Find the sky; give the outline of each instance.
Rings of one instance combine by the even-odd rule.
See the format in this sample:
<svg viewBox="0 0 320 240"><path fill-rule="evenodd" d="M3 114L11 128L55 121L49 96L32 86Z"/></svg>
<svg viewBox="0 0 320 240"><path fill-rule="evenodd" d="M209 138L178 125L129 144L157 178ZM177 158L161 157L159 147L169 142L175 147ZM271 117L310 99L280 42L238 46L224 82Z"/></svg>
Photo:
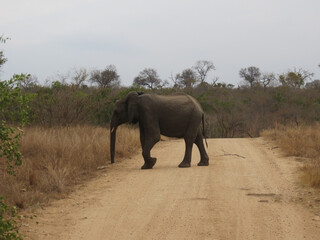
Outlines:
<svg viewBox="0 0 320 240"><path fill-rule="evenodd" d="M212 61L216 68L206 81L210 82L215 77L219 77L219 81L236 85L240 82L239 69L251 66L259 67L262 72L284 73L293 68L302 68L314 73L314 79L320 79L320 25L320 0L196 0L71 0L2 0L0 4L0 34L11 39L0 46L8 62L1 68L0 79L9 79L14 73L29 73L36 76L41 84L47 79L84 67L89 70L102 69L111 64L116 66L122 85L127 86L131 85L134 79L144 68L154 68L163 80L193 66L198 60Z"/></svg>

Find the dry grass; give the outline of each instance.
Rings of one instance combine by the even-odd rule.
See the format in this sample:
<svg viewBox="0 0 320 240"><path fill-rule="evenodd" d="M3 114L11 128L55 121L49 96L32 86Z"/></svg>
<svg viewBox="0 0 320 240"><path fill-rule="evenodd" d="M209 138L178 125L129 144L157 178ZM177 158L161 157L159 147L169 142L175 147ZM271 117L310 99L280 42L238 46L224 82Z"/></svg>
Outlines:
<svg viewBox="0 0 320 240"><path fill-rule="evenodd" d="M23 156L23 165L16 168L16 178L5 173L4 169L0 167L0 194L4 195L6 200L15 205L21 208L39 203L45 202L51 198L59 198L69 191L72 186L92 176L99 166L107 165L110 161L109 144L109 133L107 129L99 127L85 126L77 126L79 127L57 128L49 128L49 129L34 127L26 129L23 139L21 149ZM140 148L139 135L138 130L124 126L120 126L117 132L116 159L128 157L136 152Z"/></svg>
<svg viewBox="0 0 320 240"><path fill-rule="evenodd" d="M290 156L297 156L310 159L305 162L303 169L302 180L305 184L315 187L320 187L320 123L312 126L277 126L273 129L263 131L261 135L275 140L284 153Z"/></svg>

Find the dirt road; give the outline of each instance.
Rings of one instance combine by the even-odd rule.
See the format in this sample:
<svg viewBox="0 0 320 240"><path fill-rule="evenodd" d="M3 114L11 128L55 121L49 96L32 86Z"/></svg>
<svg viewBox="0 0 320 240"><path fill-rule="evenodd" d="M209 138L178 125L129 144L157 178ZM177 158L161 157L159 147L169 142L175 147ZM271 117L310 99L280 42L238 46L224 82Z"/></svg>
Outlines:
<svg viewBox="0 0 320 240"><path fill-rule="evenodd" d="M80 187L67 198L54 202L44 210L37 211L39 225L35 225L35 220L23 225L23 232L28 235L30 239L116 239L138 239L269 239L320 239L320 219L315 213L301 204L297 203L297 199L301 198L298 192L297 177L297 170L298 162L288 158L284 158L268 144L261 139L217 139L208 141L209 145L208 153L211 161L209 167L196 167L200 156L195 145L191 168L181 169L177 167L183 157L184 151L184 142L180 140L163 141L157 144L151 154L159 159L153 170L139 170L144 161L140 155L109 166L100 172L101 176Z"/></svg>

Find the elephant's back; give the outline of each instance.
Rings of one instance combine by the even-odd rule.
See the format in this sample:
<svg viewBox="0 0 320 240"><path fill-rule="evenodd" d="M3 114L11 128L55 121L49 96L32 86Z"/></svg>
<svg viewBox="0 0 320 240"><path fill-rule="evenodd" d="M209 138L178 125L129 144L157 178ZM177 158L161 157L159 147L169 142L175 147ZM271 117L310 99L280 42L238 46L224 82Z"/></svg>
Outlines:
<svg viewBox="0 0 320 240"><path fill-rule="evenodd" d="M195 112L200 114L204 113L201 106L195 98L186 94L180 94L176 95L153 95L154 97L155 105L159 106L156 108L161 109L163 110L161 111L168 111L174 113L179 113L183 112L186 114L188 114L192 112L190 111Z"/></svg>
<svg viewBox="0 0 320 240"><path fill-rule="evenodd" d="M168 105L185 106L196 106L201 108L201 107L197 100L191 96L186 94L179 94L175 95L154 95L156 99L156 101L158 101L162 104Z"/></svg>

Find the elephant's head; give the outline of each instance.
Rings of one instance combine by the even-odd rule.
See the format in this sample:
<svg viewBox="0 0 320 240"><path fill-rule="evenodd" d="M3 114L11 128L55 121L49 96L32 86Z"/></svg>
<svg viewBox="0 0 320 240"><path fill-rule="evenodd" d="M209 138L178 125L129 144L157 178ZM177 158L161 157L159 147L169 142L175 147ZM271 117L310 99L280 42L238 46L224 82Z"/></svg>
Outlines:
<svg viewBox="0 0 320 240"><path fill-rule="evenodd" d="M110 126L110 145L111 163L114 163L115 150L116 134L116 130L118 126L124 123L136 123L139 121L138 108L138 97L141 93L134 92L130 92L125 99L120 100L116 102L112 116Z"/></svg>

